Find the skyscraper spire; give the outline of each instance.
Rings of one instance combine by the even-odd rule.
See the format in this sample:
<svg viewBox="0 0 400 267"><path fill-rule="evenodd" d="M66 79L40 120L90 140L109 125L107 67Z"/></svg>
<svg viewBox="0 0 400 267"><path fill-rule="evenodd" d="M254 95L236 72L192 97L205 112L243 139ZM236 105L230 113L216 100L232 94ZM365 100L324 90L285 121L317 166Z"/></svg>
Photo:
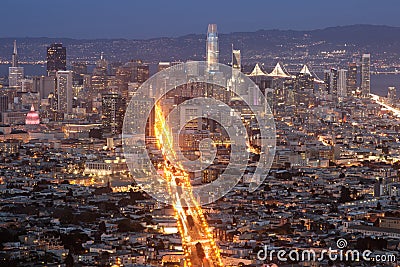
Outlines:
<svg viewBox="0 0 400 267"><path fill-rule="evenodd" d="M14 44L12 58L12 67L17 67L18 65L17 51L17 47L16 40L14 40Z"/></svg>

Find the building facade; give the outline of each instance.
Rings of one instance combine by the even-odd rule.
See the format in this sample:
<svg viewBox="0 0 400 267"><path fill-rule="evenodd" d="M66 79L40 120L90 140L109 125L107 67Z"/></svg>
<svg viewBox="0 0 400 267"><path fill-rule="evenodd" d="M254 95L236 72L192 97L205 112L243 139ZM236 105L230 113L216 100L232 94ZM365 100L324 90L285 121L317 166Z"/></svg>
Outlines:
<svg viewBox="0 0 400 267"><path fill-rule="evenodd" d="M57 83L55 95L57 103L57 110L60 112L67 113L71 113L72 111L73 89L73 81L72 71L57 71L56 73L56 77Z"/></svg>
<svg viewBox="0 0 400 267"><path fill-rule="evenodd" d="M207 37L206 46L206 56L207 66L209 71L215 71L219 70L217 65L219 61L219 46L218 42L217 25L215 24L209 24L208 27Z"/></svg>
<svg viewBox="0 0 400 267"><path fill-rule="evenodd" d="M363 54L361 60L361 96L364 97L369 97L370 91L370 54Z"/></svg>
<svg viewBox="0 0 400 267"><path fill-rule="evenodd" d="M353 93L355 94L358 88L357 77L357 73L358 69L357 67L357 63L353 62L352 62L348 64L347 83L347 90L348 96L352 95Z"/></svg>
<svg viewBox="0 0 400 267"><path fill-rule="evenodd" d="M60 70L65 71L66 69L66 47L65 47L61 44L53 44L48 47L47 48L47 71L48 75L54 74L56 72Z"/></svg>
<svg viewBox="0 0 400 267"><path fill-rule="evenodd" d="M116 93L107 93L102 95L102 124L103 128L106 133L117 134L121 134L122 130L124 116L126 103L124 98L120 94Z"/></svg>

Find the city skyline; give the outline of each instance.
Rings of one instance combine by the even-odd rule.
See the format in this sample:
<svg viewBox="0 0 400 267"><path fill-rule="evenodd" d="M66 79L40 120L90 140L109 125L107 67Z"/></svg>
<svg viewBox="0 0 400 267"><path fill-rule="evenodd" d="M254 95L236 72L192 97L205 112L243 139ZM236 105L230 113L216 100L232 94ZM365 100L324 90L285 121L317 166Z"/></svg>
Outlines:
<svg viewBox="0 0 400 267"><path fill-rule="evenodd" d="M0 38L0 240L0 267L52 266L73 267L233 267L376 266L389 267L400 266L400 128L400 27L376 26L358 23L376 23L395 24L400 2L344 1L273 2L205 1L198 2L144 1L48 1L6 0L2 17L8 23L4 33L74 35L87 39L47 38ZM111 36L155 36L159 34L179 37L127 40ZM303 27L322 28L334 24L356 24L302 32ZM256 30L259 26L271 28L293 27L297 30Z"/></svg>

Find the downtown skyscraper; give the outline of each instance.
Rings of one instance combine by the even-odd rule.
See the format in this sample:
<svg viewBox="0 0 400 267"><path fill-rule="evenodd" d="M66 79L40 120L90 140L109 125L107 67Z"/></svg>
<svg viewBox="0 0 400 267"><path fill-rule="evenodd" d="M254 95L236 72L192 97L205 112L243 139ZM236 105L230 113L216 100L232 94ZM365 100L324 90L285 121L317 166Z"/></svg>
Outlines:
<svg viewBox="0 0 400 267"><path fill-rule="evenodd" d="M56 91L57 111L58 111L65 114L66 113L70 113L72 112L73 90L73 80L72 71L57 71L56 74L56 78L57 82Z"/></svg>
<svg viewBox="0 0 400 267"><path fill-rule="evenodd" d="M54 75L58 70L65 71L66 69L66 48L65 46L64 48L62 44L53 44L48 47L47 48L47 71L48 75Z"/></svg>
<svg viewBox="0 0 400 267"><path fill-rule="evenodd" d="M232 68L236 69L240 71L242 66L241 61L241 52L242 51L233 49L233 45L232 48Z"/></svg>
<svg viewBox="0 0 400 267"><path fill-rule="evenodd" d="M352 62L348 64L348 68L347 83L347 92L348 96L349 96L356 93L358 85L357 80L357 64L356 62Z"/></svg>
<svg viewBox="0 0 400 267"><path fill-rule="evenodd" d="M214 71L218 71L218 67L217 65L219 61L219 47L218 40L217 25L215 24L209 24L208 27L207 37L206 44L206 59L207 63L208 71L212 72Z"/></svg>
<svg viewBox="0 0 400 267"><path fill-rule="evenodd" d="M18 67L18 58L17 47L16 40L14 40L13 48L12 61L12 67Z"/></svg>
<svg viewBox="0 0 400 267"><path fill-rule="evenodd" d="M336 68L332 68L329 70L325 70L324 73L324 81L326 86L326 90L329 95L332 95L333 99L337 99L338 91L338 71Z"/></svg>
<svg viewBox="0 0 400 267"><path fill-rule="evenodd" d="M24 68L18 66L18 57L16 40L14 40L13 48L12 61L12 65L13 66L9 67L9 77L8 75L9 81L9 86L13 88L20 87L21 85L21 81L24 77Z"/></svg>
<svg viewBox="0 0 400 267"><path fill-rule="evenodd" d="M370 93L370 54L363 54L361 60L361 97L368 97Z"/></svg>
<svg viewBox="0 0 400 267"><path fill-rule="evenodd" d="M338 71L337 90L337 94L340 100L341 99L342 99L348 95L347 88L347 72L349 72L345 69L339 69Z"/></svg>
<svg viewBox="0 0 400 267"><path fill-rule="evenodd" d="M111 133L112 135L121 134L122 130L123 123L126 104L125 100L119 93L111 92L102 95L102 124L103 128L106 133Z"/></svg>

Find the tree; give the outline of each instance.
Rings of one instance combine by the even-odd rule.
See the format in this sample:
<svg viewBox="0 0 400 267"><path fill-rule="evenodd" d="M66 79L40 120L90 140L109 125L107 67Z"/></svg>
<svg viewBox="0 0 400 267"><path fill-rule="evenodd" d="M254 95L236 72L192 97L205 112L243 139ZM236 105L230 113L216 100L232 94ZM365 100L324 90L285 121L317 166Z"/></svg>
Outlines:
<svg viewBox="0 0 400 267"><path fill-rule="evenodd" d="M74 261L73 257L71 253L68 253L68 254L65 260L66 267L73 267L74 265Z"/></svg>
<svg viewBox="0 0 400 267"><path fill-rule="evenodd" d="M264 186L264 191L268 191L267 192L271 191L271 186L268 184Z"/></svg>
<svg viewBox="0 0 400 267"><path fill-rule="evenodd" d="M106 266L109 263L110 253L106 251L104 251L100 254L99 258L100 264L98 265L102 266Z"/></svg>
<svg viewBox="0 0 400 267"><path fill-rule="evenodd" d="M106 233L107 230L106 225L104 221L101 221L99 225L99 231L103 233Z"/></svg>
<svg viewBox="0 0 400 267"><path fill-rule="evenodd" d="M69 188L67 194L66 192L66 196L73 197L73 192L71 188Z"/></svg>
<svg viewBox="0 0 400 267"><path fill-rule="evenodd" d="M163 250L165 247L165 245L163 241L161 239L160 242L157 244L156 249L159 250Z"/></svg>
<svg viewBox="0 0 400 267"><path fill-rule="evenodd" d="M341 189L339 201L341 203L350 202L348 201L354 200L351 198L351 194L349 188L348 188L344 186L342 186Z"/></svg>
<svg viewBox="0 0 400 267"><path fill-rule="evenodd" d="M338 213L339 211L338 206L335 204L333 204L330 209L330 212L333 213Z"/></svg>
<svg viewBox="0 0 400 267"><path fill-rule="evenodd" d="M140 223L136 222L131 222L131 220L129 219L124 219L120 221L119 220L118 227L118 231L121 232L139 232L144 230L144 228Z"/></svg>
<svg viewBox="0 0 400 267"><path fill-rule="evenodd" d="M352 198L355 199L356 199L358 194L357 189L354 188L352 191Z"/></svg>
<svg viewBox="0 0 400 267"><path fill-rule="evenodd" d="M79 230L75 230L73 231L72 231L67 234L61 234L61 240L65 248L66 248L75 253L80 253L84 250L82 246L82 243L86 242L90 239L87 234L84 233Z"/></svg>
<svg viewBox="0 0 400 267"><path fill-rule="evenodd" d="M1 243L17 241L18 240L8 229L4 228L0 228L0 245Z"/></svg>

